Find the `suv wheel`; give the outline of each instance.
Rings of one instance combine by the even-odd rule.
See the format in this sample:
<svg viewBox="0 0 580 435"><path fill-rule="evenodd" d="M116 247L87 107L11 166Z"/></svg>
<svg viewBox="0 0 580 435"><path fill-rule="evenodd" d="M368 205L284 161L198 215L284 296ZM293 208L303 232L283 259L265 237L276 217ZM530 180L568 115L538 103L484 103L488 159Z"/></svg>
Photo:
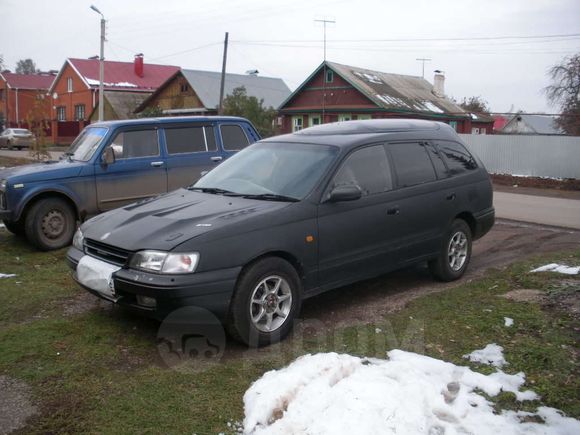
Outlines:
<svg viewBox="0 0 580 435"><path fill-rule="evenodd" d="M74 234L76 221L73 209L68 203L59 198L47 198L37 201L31 208L26 215L25 222L25 233L30 242L40 249L45 251L58 249L70 245Z"/></svg>
<svg viewBox="0 0 580 435"><path fill-rule="evenodd" d="M24 225L22 221L10 222L6 221L2 221L8 231L16 235L21 236L25 234Z"/></svg>
<svg viewBox="0 0 580 435"><path fill-rule="evenodd" d="M430 270L434 277L442 281L451 281L459 279L465 272L468 266L470 260L472 248L472 236L470 228L464 220L457 219L452 224L445 236L442 248L437 259L430 261L429 266Z"/></svg>
<svg viewBox="0 0 580 435"><path fill-rule="evenodd" d="M277 342L284 338L292 329L294 320L301 306L301 295L302 291L300 279L295 269L286 261L280 258L271 257L261 260L255 263L242 273L231 302L229 318L227 323L228 331L233 338L251 346L262 346Z"/></svg>

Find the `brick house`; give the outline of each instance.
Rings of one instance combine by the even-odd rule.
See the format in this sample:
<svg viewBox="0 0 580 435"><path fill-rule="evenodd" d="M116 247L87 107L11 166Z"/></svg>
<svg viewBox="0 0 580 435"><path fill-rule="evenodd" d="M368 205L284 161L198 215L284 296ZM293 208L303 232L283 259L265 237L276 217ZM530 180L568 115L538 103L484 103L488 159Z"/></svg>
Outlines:
<svg viewBox="0 0 580 435"><path fill-rule="evenodd" d="M48 127L50 124L50 98L48 98L48 91L55 78L55 74L49 73L27 74L18 74L7 71L5 71L0 74L0 112L2 112L4 125L0 125L1 128L31 128L34 126L29 125L29 121L36 122L44 122Z"/></svg>
<svg viewBox="0 0 580 435"><path fill-rule="evenodd" d="M99 59L80 59L68 58L64 64L50 88L50 92L52 100L52 138L54 143L70 143L73 139L88 122L89 117L98 105L99 91ZM104 87L106 92L143 93L151 93L170 77L178 71L180 67L163 65L145 64L142 55L136 55L134 62L105 61L104 72Z"/></svg>
<svg viewBox="0 0 580 435"><path fill-rule="evenodd" d="M217 72L183 69L176 73L160 87L136 109L136 113L144 110L157 108L167 115L181 115L192 114L215 115L219 104L221 73ZM248 96L253 96L262 101L265 108L270 107L276 108L290 95L291 91L281 78L263 77L251 74L247 75L227 73L224 84L224 96L231 94L234 89L243 86Z"/></svg>
<svg viewBox="0 0 580 435"><path fill-rule="evenodd" d="M470 114L444 95L444 77L442 73L435 74L435 85L420 77L379 72L325 61L279 106L279 116L278 121L282 132L286 133L322 123L360 119L389 118L411 118L441 121L450 124L458 133L471 133L474 124L479 132L492 133L493 119Z"/></svg>

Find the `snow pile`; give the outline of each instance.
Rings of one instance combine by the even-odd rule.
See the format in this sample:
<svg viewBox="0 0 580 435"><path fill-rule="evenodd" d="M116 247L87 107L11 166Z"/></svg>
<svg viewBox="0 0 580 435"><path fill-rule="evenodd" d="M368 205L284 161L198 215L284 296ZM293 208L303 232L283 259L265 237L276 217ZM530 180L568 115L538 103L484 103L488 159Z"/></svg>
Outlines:
<svg viewBox="0 0 580 435"><path fill-rule="evenodd" d="M301 356L286 368L267 372L247 390L244 396L245 415L244 433L252 435L277 434L423 434L451 434L466 433L489 434L553 434L580 433L580 422L563 416L554 408L540 407L536 414L510 411L495 414L491 403L474 390L480 390L493 397L504 390L515 393L519 400L531 400L537 397L532 391L519 391L525 380L524 374L509 375L500 371L488 376L437 359L398 350L388 351L388 360L368 359L333 353ZM521 421L532 416L540 416L546 424Z"/></svg>
<svg viewBox="0 0 580 435"><path fill-rule="evenodd" d="M465 355L462 357L474 362L485 364L492 365L499 368L507 364L503 354L503 347L500 346L494 343L490 343L485 348L473 351L472 353Z"/></svg>
<svg viewBox="0 0 580 435"><path fill-rule="evenodd" d="M508 317L504 317L504 325L505 327L509 327L513 326L514 322L514 320L513 319Z"/></svg>
<svg viewBox="0 0 580 435"><path fill-rule="evenodd" d="M3 278L9 278L17 276L14 274L8 274L0 273L0 279Z"/></svg>
<svg viewBox="0 0 580 435"><path fill-rule="evenodd" d="M556 263L552 263L532 270L531 272L546 272L544 271L563 273L561 274L575 275L580 273L580 266L572 267L564 265L560 265Z"/></svg>

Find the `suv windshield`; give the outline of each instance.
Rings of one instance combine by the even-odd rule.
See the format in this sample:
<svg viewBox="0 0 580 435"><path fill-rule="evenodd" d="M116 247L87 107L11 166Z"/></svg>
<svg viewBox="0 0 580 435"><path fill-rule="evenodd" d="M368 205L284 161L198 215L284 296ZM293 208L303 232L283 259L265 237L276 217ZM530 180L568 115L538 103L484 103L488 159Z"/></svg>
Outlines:
<svg viewBox="0 0 580 435"><path fill-rule="evenodd" d="M260 196L264 199L282 199L286 198L295 200L302 199L310 192L332 162L338 149L332 146L303 144L266 142L253 145L238 153L224 162L198 181L192 188L203 190L213 193L226 193L247 196Z"/></svg>
<svg viewBox="0 0 580 435"><path fill-rule="evenodd" d="M72 160L83 161L87 161L91 159L96 150L99 146L101 141L107 132L107 128L97 127L90 127L83 130L77 138L72 143L65 155L70 157Z"/></svg>

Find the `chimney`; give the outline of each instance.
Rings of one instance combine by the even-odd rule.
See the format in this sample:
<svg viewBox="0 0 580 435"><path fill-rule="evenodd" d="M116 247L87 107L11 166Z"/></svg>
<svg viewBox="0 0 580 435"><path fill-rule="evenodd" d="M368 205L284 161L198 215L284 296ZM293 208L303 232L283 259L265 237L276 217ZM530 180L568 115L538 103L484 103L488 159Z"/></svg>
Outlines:
<svg viewBox="0 0 580 435"><path fill-rule="evenodd" d="M136 75L140 77L144 77L144 66L143 55L144 54L140 53L135 55L134 60L134 71Z"/></svg>
<svg viewBox="0 0 580 435"><path fill-rule="evenodd" d="M435 70L433 89L433 94L438 97L443 97L445 96L445 92L444 87L445 79L444 72L439 70Z"/></svg>

